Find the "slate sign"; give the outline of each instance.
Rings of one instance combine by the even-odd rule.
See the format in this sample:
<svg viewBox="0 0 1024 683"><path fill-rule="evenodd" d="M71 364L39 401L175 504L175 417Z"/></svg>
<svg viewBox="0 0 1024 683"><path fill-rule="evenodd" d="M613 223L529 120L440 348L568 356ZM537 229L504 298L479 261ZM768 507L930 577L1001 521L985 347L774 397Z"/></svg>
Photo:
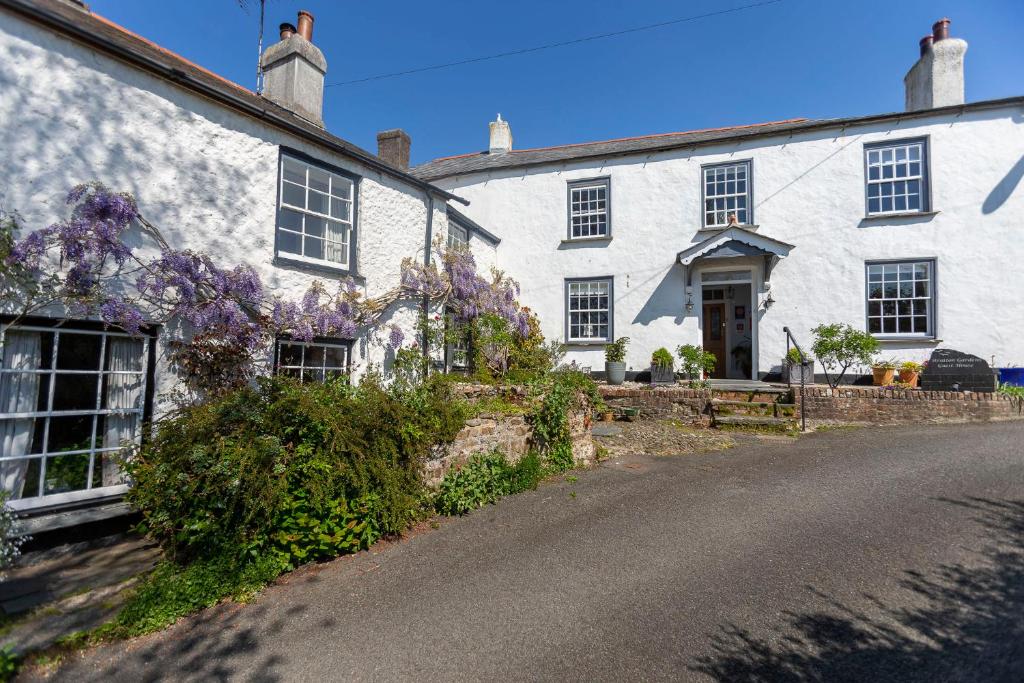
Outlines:
<svg viewBox="0 0 1024 683"><path fill-rule="evenodd" d="M924 371L920 377L920 386L921 390L942 391L954 391L993 392L996 388L995 374L987 362L978 357L951 349L935 349Z"/></svg>

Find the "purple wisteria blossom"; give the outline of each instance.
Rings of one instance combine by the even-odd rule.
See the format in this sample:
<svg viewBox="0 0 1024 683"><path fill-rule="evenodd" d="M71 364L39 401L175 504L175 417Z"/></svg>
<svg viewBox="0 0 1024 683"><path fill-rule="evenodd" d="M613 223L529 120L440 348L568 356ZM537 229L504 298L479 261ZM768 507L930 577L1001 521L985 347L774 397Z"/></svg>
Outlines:
<svg viewBox="0 0 1024 683"><path fill-rule="evenodd" d="M392 348L397 350L402 344L405 338L405 335L401 328L396 324L392 324L390 328L389 337L389 344Z"/></svg>

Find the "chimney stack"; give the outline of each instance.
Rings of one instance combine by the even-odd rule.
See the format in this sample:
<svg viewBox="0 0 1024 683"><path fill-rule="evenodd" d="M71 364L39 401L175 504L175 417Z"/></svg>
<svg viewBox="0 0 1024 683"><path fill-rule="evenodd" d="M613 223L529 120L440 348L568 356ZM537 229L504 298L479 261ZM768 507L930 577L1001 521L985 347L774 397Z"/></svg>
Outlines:
<svg viewBox="0 0 1024 683"><path fill-rule="evenodd" d="M920 39L920 57L904 77L905 89L905 107L907 111L916 111L964 103L964 57L967 50L967 44L964 40L950 37L949 32L950 19L943 17L932 26L932 34Z"/></svg>
<svg viewBox="0 0 1024 683"><path fill-rule="evenodd" d="M513 140L510 127L507 121L503 121L499 112L496 120L489 124L490 135L489 142L489 153L494 154L505 153L511 151Z"/></svg>
<svg viewBox="0 0 1024 683"><path fill-rule="evenodd" d="M408 170L410 159L411 138L406 132L400 129L392 129L377 133L378 151L377 156L387 163L402 170Z"/></svg>
<svg viewBox="0 0 1024 683"><path fill-rule="evenodd" d="M323 128L322 116L324 81L327 65L322 52L311 42L314 18L308 11L300 11L298 15L297 28L288 22L280 25L280 42L270 46L262 55L261 60L264 76L263 96Z"/></svg>

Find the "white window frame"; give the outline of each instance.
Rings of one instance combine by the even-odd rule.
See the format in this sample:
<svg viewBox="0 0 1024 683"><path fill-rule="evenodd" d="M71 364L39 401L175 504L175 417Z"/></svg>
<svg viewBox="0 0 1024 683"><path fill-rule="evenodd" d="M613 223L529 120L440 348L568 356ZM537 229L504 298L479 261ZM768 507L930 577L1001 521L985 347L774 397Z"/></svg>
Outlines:
<svg viewBox="0 0 1024 683"><path fill-rule="evenodd" d="M936 304L937 300L936 275L936 259L932 258L907 259L870 261L865 264L865 298L866 330L878 339L911 338L930 339L936 337ZM915 318L926 317L926 331L899 331L899 322L901 318L910 318L912 328ZM886 296L885 286L887 282L894 283L896 288L895 296ZM917 284L921 282L927 282L927 295L917 295ZM882 285L881 297L872 297L872 287L875 283ZM910 313L899 313L901 300L910 302ZM895 331L885 332L885 320L895 319ZM913 312L917 302L924 302L925 311L924 315ZM927 270L927 278L918 278L918 266L925 266ZM900 293L903 284L909 284L912 295L907 296ZM879 332L871 330L873 318L879 320ZM886 313L887 302L892 302L893 313ZM895 274L895 279L886 280L887 271ZM877 314L873 310L872 303L878 303Z"/></svg>
<svg viewBox="0 0 1024 683"><path fill-rule="evenodd" d="M569 344L610 343L614 337L614 288L613 277L608 276L592 278L574 278L565 280L565 338ZM580 327L584 325L600 328L601 322L589 322L591 316L605 313L607 317L606 328L606 334L602 335L598 333L589 336L573 335L573 313L586 314L588 318L588 323L578 323L574 326ZM573 309L573 296L580 298L607 297L607 308L595 307L590 307L588 300L586 308ZM604 292L599 291L603 286Z"/></svg>
<svg viewBox="0 0 1024 683"><path fill-rule="evenodd" d="M752 160L744 160L704 165L701 168L701 205L702 215L701 224L704 229L712 229L729 227L728 215L734 212L737 216L737 223L743 225L753 224ZM708 209L707 201L712 201L716 203L715 207ZM731 179L727 178L731 170L735 176ZM745 206L739 208L740 198ZM718 202L722 202L722 208L718 208ZM741 219L740 215L741 210L745 214ZM721 211L721 222L717 219ZM738 177L741 169L743 178ZM742 182L744 190L739 189ZM713 187L713 194L708 193Z"/></svg>
<svg viewBox="0 0 1024 683"><path fill-rule="evenodd" d="M597 178L569 181L567 203L568 214L567 237L568 241L607 239L611 237L611 196L610 177ZM580 228L586 227L587 234L576 234L576 219L580 219ZM595 193L593 197L588 196L591 192Z"/></svg>
<svg viewBox="0 0 1024 683"><path fill-rule="evenodd" d="M456 247L463 248L468 248L469 244L469 230L453 221L449 220L447 238L447 247L452 248Z"/></svg>
<svg viewBox="0 0 1024 683"><path fill-rule="evenodd" d="M34 496L25 496L7 503L13 510L26 510L41 506L49 506L120 494L127 491L127 484L92 486L97 454L124 451L122 447L105 447L98 445L103 438L99 433L99 418L111 414L137 414L133 442L137 447L141 442L143 421L145 417L148 385L151 378L149 362L150 336L133 337L129 334L111 331L83 329L70 325L58 327L3 324L0 328L0 356L3 352L4 338L9 330L53 335L53 343L50 351L49 368L30 370L5 369L0 365L0 373L23 374L35 374L47 377L47 410L12 413L0 413L0 419L45 419L41 451L11 458L0 452L0 461L40 460L38 493ZM44 493L47 462L50 458L89 454L86 488L52 494ZM53 410L57 375L98 375L96 401L94 409ZM92 415L92 427L89 448L49 453L50 418ZM62 335L100 335L99 366L97 370L82 370L60 369L56 367ZM104 394L103 376L113 374L141 376L140 405L129 409L101 408ZM138 339L142 340L141 371L112 371L105 369L107 340L114 337Z"/></svg>
<svg viewBox="0 0 1024 683"><path fill-rule="evenodd" d="M866 144L864 150L865 214L870 217L877 216L923 213L930 212L929 162L928 138L917 138L890 142ZM910 191L910 182L918 182L918 190L916 194ZM917 208L910 208L911 199L917 196ZM892 208L885 209L886 198L892 201ZM903 206L899 209L899 203L902 198ZM918 172L913 172L916 163ZM876 201L877 208L871 208Z"/></svg>
<svg viewBox="0 0 1024 683"><path fill-rule="evenodd" d="M325 381L328 371L334 372L340 375L346 375L350 374L351 356L351 344L343 341L323 341L315 340L310 342L288 339L278 339L275 351L275 373L280 374L286 370L298 370L300 381L306 381L306 373L322 372L322 377L312 381ZM344 353L344 363L340 366L327 366L326 361L327 353L324 354L324 360L319 366L307 365L306 361L307 353L310 347L343 349ZM286 365L281 362L281 352L284 344L302 347L302 354L299 365Z"/></svg>
<svg viewBox="0 0 1024 683"><path fill-rule="evenodd" d="M341 170L320 164L293 153L282 152L279 161L277 222L275 235L277 256L281 259L306 263L341 271L354 272L354 258L356 239L356 221L358 178ZM311 192L325 193L310 186L310 169L328 174L327 213L307 209ZM328 240L326 233L321 237L307 233L305 227L307 217L340 224L344 232L345 239L341 241ZM285 163L297 164L304 167L304 185L285 179ZM285 202L285 189L291 186L304 188L304 206L299 206ZM284 250L281 245L280 233L285 233L298 236L302 254ZM303 227L301 232L284 226L283 216L285 211L297 212L302 218ZM321 241L324 258L319 258L305 255L307 236ZM343 261L337 261L326 258L328 244L343 245L345 257ZM334 201L348 208L348 220L332 215ZM334 193L336 181L348 187L348 197Z"/></svg>

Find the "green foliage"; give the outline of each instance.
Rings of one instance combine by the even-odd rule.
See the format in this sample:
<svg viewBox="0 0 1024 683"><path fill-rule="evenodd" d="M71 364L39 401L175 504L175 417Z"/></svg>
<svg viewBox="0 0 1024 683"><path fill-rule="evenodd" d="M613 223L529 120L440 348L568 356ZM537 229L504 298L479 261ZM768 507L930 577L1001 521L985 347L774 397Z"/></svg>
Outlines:
<svg viewBox="0 0 1024 683"><path fill-rule="evenodd" d="M527 336L521 337L511 329L507 320L497 315L485 314L475 320L471 330L471 343L474 353L474 379L484 383L505 382L515 384L522 384L536 381L557 366L564 354L564 346L557 342L546 342L540 328L539 320L535 314L529 314L527 320Z"/></svg>
<svg viewBox="0 0 1024 683"><path fill-rule="evenodd" d="M924 368L924 364L911 361L905 361L899 364L899 370L906 372L915 372L920 373Z"/></svg>
<svg viewBox="0 0 1024 683"><path fill-rule="evenodd" d="M300 513L322 517L326 536L335 525L352 520L341 512L364 515L371 534L398 534L422 513L421 467L436 443L451 441L464 424L464 403L454 400L442 375L413 386L397 381L386 388L372 375L355 388L343 382L301 384L285 377L262 379L255 386L239 389L201 405L189 407L162 422L154 439L126 464L134 484L127 497L144 514L143 528L162 544L171 558L181 561L225 555L260 555L277 547L278 524L295 524ZM320 556L317 544L306 551L311 559ZM292 561L302 553L291 553Z"/></svg>
<svg viewBox="0 0 1024 683"><path fill-rule="evenodd" d="M879 341L869 334L859 330L848 324L831 324L815 327L812 331L816 337L812 347L812 352L822 365L829 383L833 388L838 386L847 369L855 364L871 365L873 355L879 348ZM828 370L837 368L841 371L834 379Z"/></svg>
<svg viewBox="0 0 1024 683"><path fill-rule="evenodd" d="M879 369L896 369L898 364L896 360L877 360L872 363L872 368Z"/></svg>
<svg viewBox="0 0 1024 683"><path fill-rule="evenodd" d="M670 368L674 367L674 359L671 353L666 348L662 347L653 352L651 359L652 366L663 368Z"/></svg>
<svg viewBox="0 0 1024 683"><path fill-rule="evenodd" d="M998 393L1009 397L1019 413L1024 411L1024 387L1020 386L1012 385L1008 383L1001 383L998 389Z"/></svg>
<svg viewBox="0 0 1024 683"><path fill-rule="evenodd" d="M717 360L714 354L707 352L706 353L700 345L685 344L677 347L677 354L681 360L682 370L689 379L700 380L705 373L709 373L714 370Z"/></svg>
<svg viewBox="0 0 1024 683"><path fill-rule="evenodd" d="M576 370L561 370L552 373L543 381L534 385L533 390L539 396L530 419L541 454L550 468L556 471L564 471L574 467L569 419L569 412L574 408L592 411L602 405L596 383L588 376Z"/></svg>
<svg viewBox="0 0 1024 683"><path fill-rule="evenodd" d="M791 347L788 351L785 357L785 361L790 365L800 365L802 361L800 351L795 347ZM805 352L804 356L808 362L813 361L813 358Z"/></svg>
<svg viewBox="0 0 1024 683"><path fill-rule="evenodd" d="M503 396L487 396L467 402L466 414L467 418L477 417L481 415L522 415L528 413L528 408Z"/></svg>
<svg viewBox="0 0 1024 683"><path fill-rule="evenodd" d="M191 613L214 605L226 597L245 600L275 578L284 568L279 559L270 555L246 559L222 555L198 560L184 567L170 561L162 561L129 597L122 609L113 621L100 628L94 635L95 640L135 637L161 629Z"/></svg>
<svg viewBox="0 0 1024 683"><path fill-rule="evenodd" d="M20 669L20 658L13 650L10 646L5 646L0 651L0 681L9 681L13 679Z"/></svg>
<svg viewBox="0 0 1024 683"><path fill-rule="evenodd" d="M294 493L286 502L274 522L272 553L289 569L311 561L322 560L367 549L382 536L377 524L375 507L380 501L374 493L362 498L350 505L343 499L331 501L325 505L317 506L312 503L307 492L301 490Z"/></svg>
<svg viewBox="0 0 1024 683"><path fill-rule="evenodd" d="M539 457L531 452L515 464L510 464L505 455L497 451L486 454L474 455L462 468L448 472L441 483L435 502L436 511L448 515L460 515L495 502L502 497L528 489L535 489L543 475L543 468Z"/></svg>
<svg viewBox="0 0 1024 683"><path fill-rule="evenodd" d="M624 362L628 345L630 340L628 337L621 337L605 346L605 361L611 363L619 363Z"/></svg>

